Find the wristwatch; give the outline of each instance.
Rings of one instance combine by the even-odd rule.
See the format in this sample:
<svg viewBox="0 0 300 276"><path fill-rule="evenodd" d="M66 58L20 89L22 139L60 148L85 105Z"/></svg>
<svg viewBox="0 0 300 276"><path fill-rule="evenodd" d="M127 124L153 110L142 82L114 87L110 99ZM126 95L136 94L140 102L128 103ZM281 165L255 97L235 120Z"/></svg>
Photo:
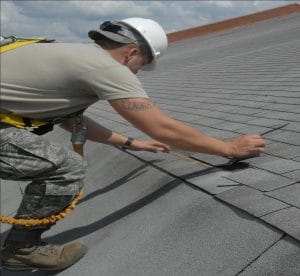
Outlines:
<svg viewBox="0 0 300 276"><path fill-rule="evenodd" d="M127 150L131 145L134 139L132 137L128 137L128 140L122 145L121 149L123 150Z"/></svg>

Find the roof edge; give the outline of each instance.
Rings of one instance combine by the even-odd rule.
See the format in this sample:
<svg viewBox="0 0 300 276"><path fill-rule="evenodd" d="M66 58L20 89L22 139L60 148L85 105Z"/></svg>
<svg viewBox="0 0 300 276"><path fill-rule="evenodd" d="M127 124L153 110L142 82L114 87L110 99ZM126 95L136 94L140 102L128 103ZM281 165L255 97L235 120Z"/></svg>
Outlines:
<svg viewBox="0 0 300 276"><path fill-rule="evenodd" d="M297 12L300 12L300 5L296 3L285 6L283 6L263 11L234 18L214 23L206 25L169 33L167 35L169 43L172 43L197 37L204 35L238 27L255 23L256 22L262 21L282 16Z"/></svg>

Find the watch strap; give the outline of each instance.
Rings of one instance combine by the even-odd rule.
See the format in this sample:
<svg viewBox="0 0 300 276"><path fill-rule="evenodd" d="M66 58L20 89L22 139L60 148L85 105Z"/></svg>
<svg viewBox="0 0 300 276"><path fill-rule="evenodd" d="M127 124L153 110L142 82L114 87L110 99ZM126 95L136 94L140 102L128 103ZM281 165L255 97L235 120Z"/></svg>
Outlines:
<svg viewBox="0 0 300 276"><path fill-rule="evenodd" d="M121 149L123 150L127 150L131 145L134 139L132 137L128 137L127 141L122 145Z"/></svg>

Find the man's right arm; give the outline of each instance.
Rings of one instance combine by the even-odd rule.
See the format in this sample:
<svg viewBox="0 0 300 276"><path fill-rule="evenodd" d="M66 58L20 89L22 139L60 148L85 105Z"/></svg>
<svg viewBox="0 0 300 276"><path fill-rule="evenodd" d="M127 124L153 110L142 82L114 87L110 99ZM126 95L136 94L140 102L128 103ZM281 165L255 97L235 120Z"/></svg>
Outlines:
<svg viewBox="0 0 300 276"><path fill-rule="evenodd" d="M151 100L144 98L130 98L126 99L111 100L109 101L113 108L124 118L146 134L159 141L167 144L173 147L193 152L200 152L229 157L241 157L262 152L265 146L265 143L259 135L245 135L234 138L227 141L220 140L206 135L191 127L179 121L172 119L161 111Z"/></svg>

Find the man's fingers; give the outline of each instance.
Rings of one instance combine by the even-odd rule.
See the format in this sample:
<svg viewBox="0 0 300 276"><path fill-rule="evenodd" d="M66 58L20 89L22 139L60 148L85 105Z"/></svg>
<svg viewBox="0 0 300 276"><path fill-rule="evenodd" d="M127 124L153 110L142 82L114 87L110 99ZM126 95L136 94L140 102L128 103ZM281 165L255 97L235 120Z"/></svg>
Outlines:
<svg viewBox="0 0 300 276"><path fill-rule="evenodd" d="M257 140L259 141L255 141L255 147L264 148L266 144L264 140Z"/></svg>
<svg viewBox="0 0 300 276"><path fill-rule="evenodd" d="M148 151L150 151L155 153L160 152L169 153L170 151L169 147L165 145L158 142L156 142L149 146Z"/></svg>
<svg viewBox="0 0 300 276"><path fill-rule="evenodd" d="M264 139L260 136L262 135L256 134L252 135L250 135L250 136L253 141L255 146L257 147L261 147L261 148L265 147L266 144Z"/></svg>
<svg viewBox="0 0 300 276"><path fill-rule="evenodd" d="M170 151L170 147L169 146L159 142L154 141L156 142L153 142L153 146L155 147L157 151L165 152L169 152Z"/></svg>
<svg viewBox="0 0 300 276"><path fill-rule="evenodd" d="M252 137L250 138L258 139L262 139L261 135L259 134L253 134L248 136Z"/></svg>
<svg viewBox="0 0 300 276"><path fill-rule="evenodd" d="M260 155L260 153L264 152L264 151L266 144L265 140L263 139L261 135L257 134L249 134L247 135L243 135L232 139L231 142L234 146L235 151L233 154L234 157L241 157L250 155Z"/></svg>

